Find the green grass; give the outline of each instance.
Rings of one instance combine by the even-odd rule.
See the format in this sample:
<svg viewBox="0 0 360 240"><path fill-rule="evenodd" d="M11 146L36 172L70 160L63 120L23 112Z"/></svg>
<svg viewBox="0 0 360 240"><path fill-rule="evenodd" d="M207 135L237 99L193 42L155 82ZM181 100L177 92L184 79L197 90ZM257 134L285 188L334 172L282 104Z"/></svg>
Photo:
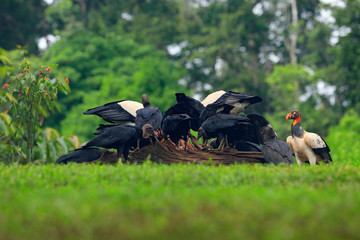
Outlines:
<svg viewBox="0 0 360 240"><path fill-rule="evenodd" d="M52 165L42 166L0 166L0 239L234 239L359 239L360 219L360 170L359 166L336 163L330 166L324 165L310 167L245 165L222 166L175 165L171 166L146 164L139 166Z"/></svg>

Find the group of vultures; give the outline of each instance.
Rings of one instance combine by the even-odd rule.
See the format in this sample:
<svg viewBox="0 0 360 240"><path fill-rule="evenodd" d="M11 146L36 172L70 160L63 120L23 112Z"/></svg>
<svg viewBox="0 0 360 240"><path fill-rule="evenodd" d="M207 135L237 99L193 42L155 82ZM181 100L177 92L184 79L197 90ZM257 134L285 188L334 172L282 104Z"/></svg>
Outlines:
<svg viewBox="0 0 360 240"><path fill-rule="evenodd" d="M59 158L56 162L61 163L75 162L79 163L90 162L100 158L108 149L117 149L117 159L121 158L123 162L128 161L130 152L137 151L150 144L166 144L180 151L204 151L208 150L227 151L233 149L246 152L261 152L266 163L280 164L279 163L293 164L293 154L298 158L297 152L292 146L290 142L281 141L272 126L262 115L254 113L245 115L243 112L248 106L262 101L261 97L249 95L245 93L220 90L210 94L201 102L182 93L175 93L177 103L162 113L158 107L152 106L146 93L141 96L142 104L136 101L126 100L108 103L104 105L90 109L84 112L85 115L96 115L111 124L107 125L101 124L96 130L95 137L82 147ZM300 114L295 116L295 111L293 117L290 112L286 118L293 119L300 127ZM299 131L294 133L292 128L292 138L288 141L295 140ZM325 142L324 153L328 154L329 150ZM192 134L191 130L198 133L196 137ZM309 157L302 162L311 162ZM303 130L300 134L308 133Z"/></svg>

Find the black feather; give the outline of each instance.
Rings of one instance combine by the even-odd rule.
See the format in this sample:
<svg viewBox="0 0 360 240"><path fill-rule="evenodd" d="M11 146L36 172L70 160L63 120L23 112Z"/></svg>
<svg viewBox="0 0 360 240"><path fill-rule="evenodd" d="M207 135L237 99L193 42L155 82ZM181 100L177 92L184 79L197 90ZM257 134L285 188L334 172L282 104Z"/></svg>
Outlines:
<svg viewBox="0 0 360 240"><path fill-rule="evenodd" d="M100 158L102 153L102 150L97 148L79 148L81 149L77 149L74 151L62 156L58 159L56 161L57 164L66 164L70 162L74 162L79 163L88 162L96 160Z"/></svg>

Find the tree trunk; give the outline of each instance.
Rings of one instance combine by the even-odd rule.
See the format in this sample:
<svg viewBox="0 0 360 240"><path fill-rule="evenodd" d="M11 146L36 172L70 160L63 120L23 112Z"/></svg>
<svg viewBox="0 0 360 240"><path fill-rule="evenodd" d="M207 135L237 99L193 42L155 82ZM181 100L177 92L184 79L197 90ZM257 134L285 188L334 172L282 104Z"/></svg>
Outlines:
<svg viewBox="0 0 360 240"><path fill-rule="evenodd" d="M297 64L296 47L297 40L298 36L298 30L297 32L298 24L298 13L296 0L291 0L291 8L292 20L290 32L290 47L289 51L290 55L290 59L291 63L295 65Z"/></svg>
<svg viewBox="0 0 360 240"><path fill-rule="evenodd" d="M79 2L82 14L82 18L83 26L86 30L87 28L88 23L87 20L87 11L86 0L76 0Z"/></svg>

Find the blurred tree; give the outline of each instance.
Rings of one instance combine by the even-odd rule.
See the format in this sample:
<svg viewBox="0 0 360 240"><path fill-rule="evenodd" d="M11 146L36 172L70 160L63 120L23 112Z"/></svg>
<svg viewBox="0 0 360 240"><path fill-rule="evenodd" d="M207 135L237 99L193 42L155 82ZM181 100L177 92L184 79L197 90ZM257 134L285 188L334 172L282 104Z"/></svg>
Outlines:
<svg viewBox="0 0 360 240"><path fill-rule="evenodd" d="M0 47L9 50L15 49L17 45L25 46L26 45L30 53L38 53L37 41L40 37L45 36L50 32L49 26L45 19L44 12L47 6L46 2L42 0L30 0L26 1L18 0L2 0L0 4Z"/></svg>
<svg viewBox="0 0 360 240"><path fill-rule="evenodd" d="M335 15L338 28L337 30L339 34L343 35L339 40L338 45L335 50L336 52L336 57L334 65L330 67L329 78L331 79L331 83L336 86L336 99L340 112L344 114L347 109L354 108L358 111L360 110L360 80L360 57L359 59L360 51L360 16L359 12L360 8L360 2L356 0L346 0L346 7L336 9Z"/></svg>
<svg viewBox="0 0 360 240"><path fill-rule="evenodd" d="M42 59L46 62L59 62L58 72L69 77L72 94L60 99L62 113L46 119L46 124L61 129L63 134L77 134L82 141L90 138L100 121L98 117L81 115L86 109L102 105L109 102L126 99L141 102L141 94L147 93L152 103L164 111L175 101L174 92L185 90L178 82L183 73L179 67L169 61L163 51L157 51L148 45L139 45L130 39L110 33L103 37L89 31L82 31L67 37L64 37L53 45L44 55ZM78 49L82 49L81 53Z"/></svg>

